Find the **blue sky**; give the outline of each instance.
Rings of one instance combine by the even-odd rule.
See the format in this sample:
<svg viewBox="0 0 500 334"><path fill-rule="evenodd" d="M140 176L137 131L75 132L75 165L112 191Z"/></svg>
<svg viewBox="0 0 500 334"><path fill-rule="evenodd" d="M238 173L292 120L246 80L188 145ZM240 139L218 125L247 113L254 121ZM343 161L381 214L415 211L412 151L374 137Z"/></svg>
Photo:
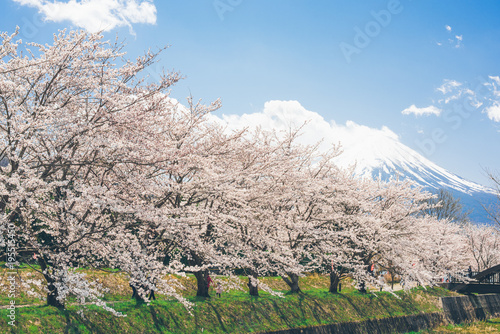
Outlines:
<svg viewBox="0 0 500 334"><path fill-rule="evenodd" d="M181 71L186 78L173 89L172 96L182 101L189 93L208 102L221 97L224 106L216 114L237 115L262 112L265 102L273 100L296 100L306 109L318 113L327 121L343 124L349 121L375 129L388 128L399 136L399 140L441 166L465 178L489 185L483 169L500 170L500 81L495 80L500 74L500 1L424 0L349 1L261 0L186 0L182 1L106 0L69 1L37 0L5 0L0 2L0 30L12 32L19 25L23 41L50 42L53 33L62 28L108 29L104 34L112 40L116 34L127 42L126 50L132 58L149 48L171 45L162 55L158 66Z"/></svg>

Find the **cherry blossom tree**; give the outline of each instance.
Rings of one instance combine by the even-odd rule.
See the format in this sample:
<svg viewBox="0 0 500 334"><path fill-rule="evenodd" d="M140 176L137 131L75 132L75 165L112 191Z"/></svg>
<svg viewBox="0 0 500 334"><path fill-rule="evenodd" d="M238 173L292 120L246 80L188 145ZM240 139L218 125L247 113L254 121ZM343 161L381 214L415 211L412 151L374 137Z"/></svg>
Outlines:
<svg viewBox="0 0 500 334"><path fill-rule="evenodd" d="M251 174L251 178L245 181L245 187L247 191L248 207L245 211L254 213L249 220L238 220L246 225L240 225L242 244L252 246L245 251L250 279L249 286L251 295L257 295L257 279L259 275L272 273L282 276L291 287L293 292L301 291L298 285L298 277L305 271L307 266L304 246L308 244L314 233L311 224L312 219L303 221L304 217L311 214L307 207L314 210L312 202L314 198L305 199L311 194L306 191L315 187L309 181L314 179L311 168L315 154L315 147L303 147L295 143L299 131L290 131L287 135L262 133L264 145L259 145L265 150L252 155L251 161L255 170ZM317 175L318 179L322 169L318 168ZM301 205L311 202L305 206Z"/></svg>
<svg viewBox="0 0 500 334"><path fill-rule="evenodd" d="M177 123L175 107L168 95L168 88L180 79L177 73L164 74L156 84L146 84L139 74L156 60L158 53L148 52L134 62L123 59L120 43L110 43L102 40L102 35L75 31L62 31L54 37L53 45L29 44L21 51L22 41L14 41L15 35L3 34L0 67L0 153L3 163L0 172L2 227L9 223L15 223L19 254L22 259L36 253L41 272L47 281L47 304L63 308L66 296L70 293L95 300L95 294L86 287L85 278L73 276L72 281L79 279L82 284L66 284L72 266L98 266L104 264L101 256L102 246L111 234L120 242L125 242L130 224L143 215L146 202L144 198L158 164L173 160L178 151L170 137L173 131L190 124ZM138 259L129 258L130 263Z"/></svg>
<svg viewBox="0 0 500 334"><path fill-rule="evenodd" d="M422 215L421 212L429 209L429 199L432 195L410 181L402 181L394 179L386 182L367 180L355 187L351 185L349 189L355 189L348 198L349 202L343 202L346 221L341 229L346 237L341 238L341 245L350 245L344 249L345 254L350 254L351 262L341 261L332 268L345 268L347 263L351 269L350 274L358 280L360 289L364 290L366 281L374 285L379 285L372 270L375 265L379 271L386 269L396 272L404 278L405 282L418 282L424 284L432 284L433 280L449 265L449 270L453 269L452 264L463 255L463 240L460 235L458 226L428 215ZM443 258L445 250L448 256L446 261L438 261L434 260ZM436 232L442 227L448 232L442 235ZM337 284L337 275L333 275L332 284ZM330 291L336 291L335 287L331 287Z"/></svg>
<svg viewBox="0 0 500 334"><path fill-rule="evenodd" d="M482 271L500 263L500 235L498 230L496 227L487 225L475 225L470 223L464 226L464 231L466 242L467 252L475 269L478 271Z"/></svg>
<svg viewBox="0 0 500 334"><path fill-rule="evenodd" d="M274 134L257 131L253 133L238 132L227 136L222 128L213 124L207 125L200 139L194 140L191 152L196 158L190 158L175 164L175 169L165 167L169 177L164 177L158 193L166 194L159 197L160 207L177 213L175 218L183 221L184 230L177 234L168 233L169 242L175 242L182 251L189 265L187 269L195 274L198 284L198 296L208 297L207 278L209 267L228 272L235 269L245 269L250 275L249 289L251 294L257 294L256 280L259 275L279 271L280 264L292 265L286 257L281 244L276 242L277 235L276 214L269 210L269 201L275 200L277 186L284 188L283 181L287 175L292 159L283 153L284 147L289 147L294 139L280 140Z"/></svg>

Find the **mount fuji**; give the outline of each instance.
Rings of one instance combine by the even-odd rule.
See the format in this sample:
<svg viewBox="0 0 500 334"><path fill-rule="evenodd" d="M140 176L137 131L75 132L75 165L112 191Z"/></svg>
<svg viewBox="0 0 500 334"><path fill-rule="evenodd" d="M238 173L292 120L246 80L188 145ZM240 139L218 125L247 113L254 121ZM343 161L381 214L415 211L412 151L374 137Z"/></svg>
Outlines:
<svg viewBox="0 0 500 334"><path fill-rule="evenodd" d="M289 133L291 129L301 129L298 141L306 145L318 145L320 150L328 151L334 145L340 144L343 151L335 160L340 167L348 167L355 166L355 173L360 176L378 178L386 181L392 177L409 178L433 192L443 189L450 191L454 197L459 198L465 210L471 211L470 218L477 223L490 223L487 213L483 206L488 207L497 202L495 190L467 180L437 165L401 142L399 136L387 127L373 128L350 121L344 124L338 124L334 121L327 121L318 113L308 110L297 101L284 101L275 100L266 102L264 108L261 112L239 115L231 114L220 117L212 116L212 120L221 124L229 131L245 128L257 128L270 130L280 133Z"/></svg>
<svg viewBox="0 0 500 334"><path fill-rule="evenodd" d="M392 177L408 178L423 186L430 192L436 192L440 189L444 189L452 193L455 198L459 198L465 210L471 211L470 218L474 223L491 223L484 207L488 207L497 201L496 193L494 189L467 180L437 165L409 147L400 142L396 136L384 135L374 132L373 135L364 136L361 140L342 142L343 152L337 159L337 163L344 167L355 166L355 173L363 177L379 178L386 181Z"/></svg>

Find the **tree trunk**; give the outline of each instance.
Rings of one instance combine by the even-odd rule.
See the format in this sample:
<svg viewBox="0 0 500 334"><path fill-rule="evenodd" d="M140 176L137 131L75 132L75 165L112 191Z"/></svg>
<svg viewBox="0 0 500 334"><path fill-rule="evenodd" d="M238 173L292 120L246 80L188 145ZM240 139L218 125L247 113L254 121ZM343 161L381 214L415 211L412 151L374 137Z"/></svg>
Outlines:
<svg viewBox="0 0 500 334"><path fill-rule="evenodd" d="M132 294L132 298L135 299L136 303L140 304L146 302L144 298L139 294L137 288L134 286L130 284L129 285L132 289L133 293ZM154 291L151 290L149 299L151 300L155 299L154 295ZM144 287L142 288L146 291L148 290ZM153 298L150 297L153 296Z"/></svg>
<svg viewBox="0 0 500 334"><path fill-rule="evenodd" d="M57 299L58 295L58 290L54 285L54 283L52 279L47 279L47 276L46 278L48 282L47 305L56 307L60 309L64 309L64 305L61 301Z"/></svg>
<svg viewBox="0 0 500 334"><path fill-rule="evenodd" d="M249 288L249 294L252 296L259 296L258 286L258 282L257 280L258 276L257 273L253 272L251 272L249 276L248 284L247 284ZM254 280L256 283L256 285L253 285L252 282L252 278L254 278Z"/></svg>
<svg viewBox="0 0 500 334"><path fill-rule="evenodd" d="M138 296L137 290L134 286L129 283L129 285L132 289L132 298L137 300L137 296Z"/></svg>
<svg viewBox="0 0 500 334"><path fill-rule="evenodd" d="M130 284L129 285L132 289L132 299L136 299L134 300L138 303L144 302L144 301L140 296L135 286L134 286Z"/></svg>
<svg viewBox="0 0 500 334"><path fill-rule="evenodd" d="M333 271L331 271L330 276L330 283L329 292L332 293L337 293L340 281L340 278L338 274Z"/></svg>
<svg viewBox="0 0 500 334"><path fill-rule="evenodd" d="M360 283L360 285L359 292L364 293L366 293L367 292L366 287L366 285L364 281Z"/></svg>
<svg viewBox="0 0 500 334"><path fill-rule="evenodd" d="M209 274L208 270L194 272L197 282L197 292L196 296L201 297L209 298L209 287L208 280ZM189 266L201 266L204 262L200 256L195 252L192 251L190 254L192 258L188 260Z"/></svg>
<svg viewBox="0 0 500 334"><path fill-rule="evenodd" d="M207 277L208 277L208 272L206 269L205 271L199 272L195 272L194 274L197 280L197 292L196 296L201 297L209 298L209 289Z"/></svg>
<svg viewBox="0 0 500 334"><path fill-rule="evenodd" d="M55 280L52 276L48 274L49 268L48 270L47 264L41 255L37 260L38 264L39 264L45 278L47 282L47 290L48 288L47 297L47 305L56 307L60 309L64 309L64 303L57 298L59 293L57 288L54 284Z"/></svg>
<svg viewBox="0 0 500 334"><path fill-rule="evenodd" d="M281 277L290 288L290 292L293 293L297 293L301 292L301 290L299 286L299 279L300 277L296 274L288 274L288 277L284 276Z"/></svg>

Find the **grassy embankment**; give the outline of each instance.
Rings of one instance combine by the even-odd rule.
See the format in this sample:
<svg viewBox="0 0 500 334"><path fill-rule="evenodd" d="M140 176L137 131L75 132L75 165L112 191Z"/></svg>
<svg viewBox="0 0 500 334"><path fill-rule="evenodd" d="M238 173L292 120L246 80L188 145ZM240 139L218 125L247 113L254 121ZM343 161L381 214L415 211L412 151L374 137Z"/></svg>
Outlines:
<svg viewBox="0 0 500 334"><path fill-rule="evenodd" d="M473 334L500 333L500 318L497 318L484 321L476 322L468 324L454 325L441 326L432 330L428 330L419 332L419 334L441 334L450 333Z"/></svg>
<svg viewBox="0 0 500 334"><path fill-rule="evenodd" d="M401 291L396 292L398 298L387 292L375 292L364 295L359 293L349 284L345 284L341 294L328 294L328 278L324 276L311 275L301 280L302 294L296 295L287 294L282 298L262 292L260 297L251 297L244 291L231 291L223 293L222 298L213 297L209 299L202 299L195 297L195 278L181 278L187 289L181 293L195 304L192 310L192 315L177 301L165 299L161 297L149 305L138 305L130 299L131 294L126 275L121 273L107 273L84 270L92 280L99 280L109 291L104 295L105 300L114 302L111 306L118 311L125 313L127 317L116 317L110 313L92 305L84 307L70 304L64 312L52 307L43 306L43 302L28 294L27 288L20 289L19 294L15 299L17 305L40 303L36 306L16 308L16 330L8 326L7 309L0 310L0 332L7 333L144 333L238 333L261 332L291 328L315 326L337 322L358 321L369 319L439 311L438 297L451 294L443 289L415 289L408 293ZM8 305L6 272L3 268L0 272L0 305ZM280 278L265 278L265 282L274 289L286 292L287 287ZM27 268L19 269L19 275L25 278L40 279L38 274ZM243 288L246 280L242 278Z"/></svg>

